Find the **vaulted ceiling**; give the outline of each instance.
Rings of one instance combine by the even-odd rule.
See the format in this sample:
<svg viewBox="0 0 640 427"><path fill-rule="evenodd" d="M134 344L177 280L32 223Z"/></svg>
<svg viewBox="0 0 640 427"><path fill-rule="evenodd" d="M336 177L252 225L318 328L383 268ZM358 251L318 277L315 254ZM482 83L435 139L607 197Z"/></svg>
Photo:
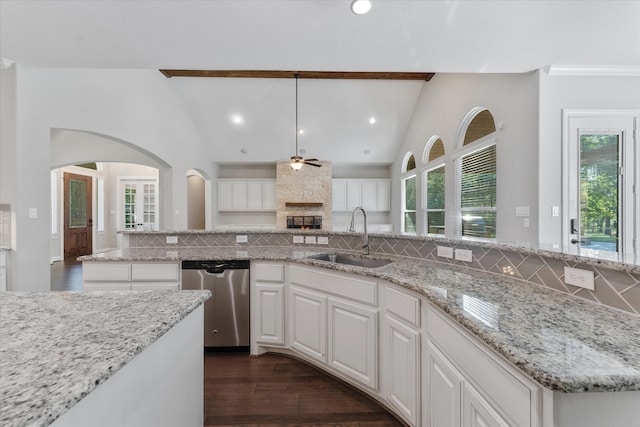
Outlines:
<svg viewBox="0 0 640 427"><path fill-rule="evenodd" d="M374 0L371 12L360 17L350 12L350 0L240 0L32 1L0 0L0 56L28 67L166 69L430 72L441 73L521 73L556 64L587 65L640 65L640 1ZM307 151L306 156L347 163L392 163L404 136L425 81L299 80L299 120L306 133L300 136L300 147ZM292 155L294 143L295 89L293 79L209 78L176 77L166 80L186 108L204 141L212 146L212 159L221 162L250 162L275 160ZM244 123L234 123L235 114L241 116Z"/></svg>

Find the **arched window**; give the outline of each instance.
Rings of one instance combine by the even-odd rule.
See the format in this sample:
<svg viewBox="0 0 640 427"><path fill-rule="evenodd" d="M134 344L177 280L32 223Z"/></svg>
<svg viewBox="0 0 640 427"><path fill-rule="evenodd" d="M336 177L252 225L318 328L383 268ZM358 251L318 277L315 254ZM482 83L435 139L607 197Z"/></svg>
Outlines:
<svg viewBox="0 0 640 427"><path fill-rule="evenodd" d="M424 215L426 227L426 233L434 235L444 235L445 231L445 183L444 144L438 136L434 136L426 143L423 159L428 166L423 174L423 193Z"/></svg>
<svg viewBox="0 0 640 427"><path fill-rule="evenodd" d="M416 234L416 177L415 170L416 166L415 157L410 151L405 156L403 163L402 196L402 232L408 234Z"/></svg>
<svg viewBox="0 0 640 427"><path fill-rule="evenodd" d="M497 174L497 155L495 135L495 122L491 113L486 108L478 107L470 111L462 122L458 136L458 153L456 153L456 180L460 195L457 203L460 220L458 224L457 235L465 237L496 238Z"/></svg>

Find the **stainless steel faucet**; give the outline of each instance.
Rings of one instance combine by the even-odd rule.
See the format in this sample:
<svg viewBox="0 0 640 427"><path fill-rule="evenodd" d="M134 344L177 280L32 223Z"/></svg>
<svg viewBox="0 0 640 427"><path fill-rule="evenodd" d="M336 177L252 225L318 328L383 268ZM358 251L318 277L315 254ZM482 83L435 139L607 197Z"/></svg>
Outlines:
<svg viewBox="0 0 640 427"><path fill-rule="evenodd" d="M358 210L362 212L364 220L364 230L362 250L363 255L369 255L369 238L367 228L367 218L365 210L359 206L354 209L351 216L351 220L349 228L349 231L355 232L355 215Z"/></svg>

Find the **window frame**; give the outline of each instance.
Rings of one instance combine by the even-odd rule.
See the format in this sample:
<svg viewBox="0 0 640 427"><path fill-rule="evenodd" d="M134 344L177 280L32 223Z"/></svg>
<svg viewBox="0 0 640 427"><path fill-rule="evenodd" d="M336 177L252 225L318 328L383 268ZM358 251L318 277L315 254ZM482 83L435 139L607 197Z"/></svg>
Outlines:
<svg viewBox="0 0 640 427"><path fill-rule="evenodd" d="M446 202L447 198L446 189L446 168L445 155L427 164L421 171L422 177L422 216L424 223L424 231L423 235L434 237L445 237L447 224L446 217ZM427 180L428 178L428 173L441 168L443 168L443 173L445 176L445 182L442 184L445 186L444 197L444 207L441 209L429 209L427 205L429 188ZM433 212L442 212L444 216L444 221L442 233L429 233L428 216L430 211Z"/></svg>
<svg viewBox="0 0 640 427"><path fill-rule="evenodd" d="M418 225L417 221L418 219L417 214L418 202L417 198L418 194L418 188L417 171L415 168L405 173L401 178L401 229L400 227L401 234L410 235L418 235ZM414 210L410 210L406 209L406 184L408 180L413 178L415 179L416 193L416 207ZM405 232L405 219L406 213L414 213L415 217L415 232Z"/></svg>

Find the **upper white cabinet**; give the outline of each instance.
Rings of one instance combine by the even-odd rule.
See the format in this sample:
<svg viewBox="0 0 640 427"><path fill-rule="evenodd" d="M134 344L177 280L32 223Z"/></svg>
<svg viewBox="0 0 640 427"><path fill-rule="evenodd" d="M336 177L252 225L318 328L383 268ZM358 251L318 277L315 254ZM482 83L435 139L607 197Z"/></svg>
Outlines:
<svg viewBox="0 0 640 427"><path fill-rule="evenodd" d="M218 211L271 211L276 209L276 181L272 179L218 179Z"/></svg>
<svg viewBox="0 0 640 427"><path fill-rule="evenodd" d="M359 206L363 207L367 212L384 211L391 211L391 187L390 180L386 179L335 179L332 181L333 187L333 211L351 211Z"/></svg>

